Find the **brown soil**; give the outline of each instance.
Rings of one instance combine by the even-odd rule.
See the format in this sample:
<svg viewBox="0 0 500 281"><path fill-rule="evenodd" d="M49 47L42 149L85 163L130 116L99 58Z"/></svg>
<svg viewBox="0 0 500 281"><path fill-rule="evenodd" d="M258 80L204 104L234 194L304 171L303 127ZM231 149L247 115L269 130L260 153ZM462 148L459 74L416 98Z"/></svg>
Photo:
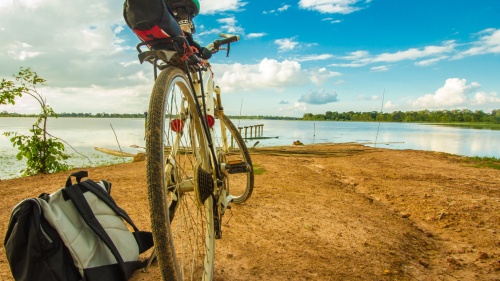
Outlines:
<svg viewBox="0 0 500 281"><path fill-rule="evenodd" d="M223 238L216 241L215 280L500 280L500 170L466 167L455 158L431 152L370 149L352 156L320 158L312 157L287 157L256 155L252 157L254 163L265 169L264 173L256 176L254 194L244 205L233 205L231 219L228 225L229 213L224 217ZM128 212L140 229L149 230L149 217L146 187L145 162L87 169L93 180L105 179L113 183L112 194L120 206ZM54 192L62 186L70 172L0 181L0 237L4 237L11 210L21 199L38 196L41 192ZM0 280L12 280L4 248L0 246ZM148 274L136 272L131 280L159 280L159 269L154 265ZM313 149L339 149L340 146L317 147ZM360 148L343 146L343 149Z"/></svg>

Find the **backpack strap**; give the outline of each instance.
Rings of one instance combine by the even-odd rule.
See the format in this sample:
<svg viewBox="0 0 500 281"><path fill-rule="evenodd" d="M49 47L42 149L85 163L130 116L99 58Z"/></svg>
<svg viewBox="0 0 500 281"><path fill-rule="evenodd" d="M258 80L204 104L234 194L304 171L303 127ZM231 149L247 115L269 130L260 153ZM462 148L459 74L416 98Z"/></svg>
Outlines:
<svg viewBox="0 0 500 281"><path fill-rule="evenodd" d="M86 189L91 192L95 195L130 225L132 226L134 230L133 234L138 244L139 248L139 253L142 253L154 246L153 238L151 232L147 232L141 231L137 228L129 216L124 210L119 207L109 193L104 190L101 186L89 179L79 183L79 186Z"/></svg>
<svg viewBox="0 0 500 281"><path fill-rule="evenodd" d="M131 274L132 273L127 274L126 266L118 250L111 239L95 216L91 208L78 185L73 185L69 187L66 187L65 190L68 196L72 201L75 207L81 216L87 224L94 232L105 244L109 249L115 258L118 264L123 275L123 280L127 281Z"/></svg>
<svg viewBox="0 0 500 281"><path fill-rule="evenodd" d="M127 213L117 205L113 198L100 186L96 183L91 180L86 180L79 183L79 185L84 187L95 195L107 205L130 225L133 227L134 231L139 232L139 229L135 225Z"/></svg>
<svg viewBox="0 0 500 281"><path fill-rule="evenodd" d="M88 172L86 171L78 171L80 172L75 172L71 174L70 175L67 180L65 187L70 187L72 184L71 178L72 176L76 177L77 183L80 183L81 179L85 177L88 177Z"/></svg>

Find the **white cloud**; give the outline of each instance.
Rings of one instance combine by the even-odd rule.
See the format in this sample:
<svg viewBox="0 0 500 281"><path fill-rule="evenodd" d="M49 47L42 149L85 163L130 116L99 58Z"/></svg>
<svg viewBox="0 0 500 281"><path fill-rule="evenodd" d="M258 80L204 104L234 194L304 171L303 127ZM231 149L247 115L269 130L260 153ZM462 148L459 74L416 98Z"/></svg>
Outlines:
<svg viewBox="0 0 500 281"><path fill-rule="evenodd" d="M314 67L309 70L309 76L312 82L315 83L318 88L323 86L323 85L327 80L328 78L341 75L341 73L337 72L333 72L324 68Z"/></svg>
<svg viewBox="0 0 500 281"><path fill-rule="evenodd" d="M270 14L280 12L286 11L287 9L291 7L291 5L283 5L283 6L279 8L276 10L272 9L274 10L267 11L263 11L263 14Z"/></svg>
<svg viewBox="0 0 500 281"><path fill-rule="evenodd" d="M359 99L368 100L376 100L381 98L375 95L373 95L369 97L365 97L364 95L359 95L354 98L357 100L361 100Z"/></svg>
<svg viewBox="0 0 500 281"><path fill-rule="evenodd" d="M384 53L373 57L361 59L360 58L359 62L369 63L384 62L395 62L405 60L414 60L420 58L446 53L450 53L455 51L456 44L452 42L446 42L447 44L440 46L427 46L421 49L411 48L405 51L399 51L395 53Z"/></svg>
<svg viewBox="0 0 500 281"><path fill-rule="evenodd" d="M332 84L337 85L343 84L347 84L347 82L340 79L340 80L337 81L332 83Z"/></svg>
<svg viewBox="0 0 500 281"><path fill-rule="evenodd" d="M299 43L295 41L295 37L293 37L291 38L278 39L273 42L278 45L278 50L279 52L283 52L291 50L293 50Z"/></svg>
<svg viewBox="0 0 500 281"><path fill-rule="evenodd" d="M415 65L418 66L427 66L432 65L441 60L449 58L448 56L441 56L441 57L425 60L417 62L415 62Z"/></svg>
<svg viewBox="0 0 500 281"><path fill-rule="evenodd" d="M273 89L277 91L281 91L285 88L299 86L307 84L309 80L314 83L320 88L330 77L341 75L340 73L330 71L324 68L315 67L308 70L303 70L299 62L286 60L280 62L276 60L264 58L259 64L245 65L239 63L231 64L220 64L212 63L212 68L216 76L215 78L223 93L231 93L241 91L245 91L261 89Z"/></svg>
<svg viewBox="0 0 500 281"><path fill-rule="evenodd" d="M303 85L308 83L307 75L307 71L301 69L300 63L286 60L281 62L271 59L264 58L259 64L249 65L245 65L238 63L230 65L213 63L213 69L217 76L217 81L223 93L230 93L238 91L244 91L269 88L274 89L278 89Z"/></svg>
<svg viewBox="0 0 500 281"><path fill-rule="evenodd" d="M293 106L289 106L284 108L280 108L277 110L284 112L284 113L288 112L293 114L294 113L299 112L303 112L307 110L307 104L302 102L295 102Z"/></svg>
<svg viewBox="0 0 500 281"><path fill-rule="evenodd" d="M44 87L44 94L57 111L82 111L82 103L75 101L75 97L91 100L94 106L88 106L90 112L96 108L102 111L101 105L109 101L117 112L140 112L137 103L122 98L122 93L128 93L147 100L152 88L152 67L129 62L137 59L135 52L128 51L139 39L125 42L123 34L124 24L121 4L115 1L90 0L69 2L61 0L28 1L22 0L0 1L4 6L0 11L0 27L5 27L0 36L0 77L10 78L12 74L19 72L19 66L29 67L41 77L47 80L48 87ZM150 79L139 79L139 74ZM78 92L88 94L79 96Z"/></svg>
<svg viewBox="0 0 500 281"><path fill-rule="evenodd" d="M468 56L481 55L483 54L496 53L496 54L500 53L500 29L488 28L476 34L479 35L483 35L479 40L473 43L474 47L468 49L468 50L459 53L453 58L458 59Z"/></svg>
<svg viewBox="0 0 500 281"><path fill-rule="evenodd" d="M362 0L300 0L299 5L300 8L305 9L318 11L322 13L331 13L348 14L362 9L362 7L354 6L354 5Z"/></svg>
<svg viewBox="0 0 500 281"><path fill-rule="evenodd" d="M481 85L473 81L470 85L466 85L466 79L452 78L446 79L445 85L437 90L435 94L428 94L415 100L411 100L407 102L407 105L415 108L432 108L449 107L467 105L470 101L467 95L478 89ZM494 100L496 94L492 95L477 95L476 103L480 103L486 100Z"/></svg>
<svg viewBox="0 0 500 281"><path fill-rule="evenodd" d="M145 75L142 71L125 78L127 80L131 80L136 85L131 85L123 87L116 87L111 89L107 87L92 85L85 87L46 87L40 88L44 96L56 112L84 112L97 113L101 112L114 113L140 113L143 105L147 105L149 101L152 85L152 77ZM34 99L26 95L17 99L15 105L0 105L0 111L5 110L9 112L26 113L35 113L39 111L39 106Z"/></svg>
<svg viewBox="0 0 500 281"><path fill-rule="evenodd" d="M366 65L367 64L359 63L346 63L348 64L342 63L344 64L331 64L327 66L345 67L361 67Z"/></svg>
<svg viewBox="0 0 500 281"><path fill-rule="evenodd" d="M350 60L358 60L362 58L366 57L370 54L369 53L368 51L364 51L361 50L359 51L352 52L347 54L349 54L348 56L340 57L341 59Z"/></svg>
<svg viewBox="0 0 500 281"><path fill-rule="evenodd" d="M222 30L218 28L213 28L215 29L206 30L199 33L196 33L195 36L203 36L213 34L217 34L222 32Z"/></svg>
<svg viewBox="0 0 500 281"><path fill-rule="evenodd" d="M326 19L322 19L322 21L327 21L335 19L333 18L324 18Z"/></svg>
<svg viewBox="0 0 500 281"><path fill-rule="evenodd" d="M282 12L286 10L292 6L290 5L284 5L280 8L277 9L279 10L277 11Z"/></svg>
<svg viewBox="0 0 500 281"><path fill-rule="evenodd" d="M395 104L390 101L388 101L384 106L383 108L388 110L390 109L394 109L400 106L396 104Z"/></svg>
<svg viewBox="0 0 500 281"><path fill-rule="evenodd" d="M251 33L246 36L246 37L250 39L253 38L257 38L262 37L268 34L266 33Z"/></svg>
<svg viewBox="0 0 500 281"><path fill-rule="evenodd" d="M219 19L216 21L223 24L226 24L220 27L220 28L228 32L229 33L243 33L244 31L244 29L239 26L235 26L237 21L233 15L232 17Z"/></svg>
<svg viewBox="0 0 500 281"><path fill-rule="evenodd" d="M383 65L384 66L371 67L372 72L380 72L387 71L390 69L387 66Z"/></svg>
<svg viewBox="0 0 500 281"><path fill-rule="evenodd" d="M333 102L337 102L340 100L338 100L336 91L333 91L326 93L324 89L320 89L319 91L308 90L306 94L301 96L301 98L297 101L300 103L312 104L316 105L325 104Z"/></svg>
<svg viewBox="0 0 500 281"><path fill-rule="evenodd" d="M343 20L333 20L335 21L331 21L331 23L339 23Z"/></svg>
<svg viewBox="0 0 500 281"><path fill-rule="evenodd" d="M488 94L484 92L479 92L475 94L474 98L470 100L471 105L489 105L495 103L500 103L500 98L497 97L497 93L493 92Z"/></svg>
<svg viewBox="0 0 500 281"><path fill-rule="evenodd" d="M240 9L247 4L247 2L243 2L240 0L200 0L200 14L213 14L230 11L236 11Z"/></svg>
<svg viewBox="0 0 500 281"><path fill-rule="evenodd" d="M348 56L338 57L340 59L351 60L351 63L338 63L332 64L329 66L348 67L358 67L367 65L372 63L383 62L395 62L407 60L414 60L427 57L439 56L439 57L426 60L415 63L415 65L422 66L430 65L440 60L448 58L448 56L442 54L456 52L455 48L457 45L453 39L448 41L444 41L442 46L428 46L421 48L411 48L407 50L393 53L387 53L371 56L368 51L359 51L348 53ZM389 69L385 67L373 67L372 70L377 71L385 71Z"/></svg>
<svg viewBox="0 0 500 281"><path fill-rule="evenodd" d="M295 59L298 61L310 61L321 60L325 60L334 57L333 55L329 54L323 54L319 55L310 55Z"/></svg>

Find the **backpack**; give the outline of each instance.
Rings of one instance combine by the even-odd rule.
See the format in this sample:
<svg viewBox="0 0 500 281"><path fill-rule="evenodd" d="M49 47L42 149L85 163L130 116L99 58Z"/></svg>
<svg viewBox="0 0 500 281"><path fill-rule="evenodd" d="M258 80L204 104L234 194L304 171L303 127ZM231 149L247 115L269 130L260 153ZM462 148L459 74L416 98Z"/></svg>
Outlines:
<svg viewBox="0 0 500 281"><path fill-rule="evenodd" d="M13 209L4 242L5 249L14 280L83 281L105 280L109 281L128 280L136 269L144 267L146 263L139 260L139 255L153 246L152 233L139 231L125 211L119 207L110 195L111 184L105 181L96 183L89 179L81 181L81 179L88 176L86 170L70 174L65 186L51 195L44 193L37 198L24 199ZM125 224L124 219L135 231L131 233ZM77 177L77 184L72 184L71 176Z"/></svg>

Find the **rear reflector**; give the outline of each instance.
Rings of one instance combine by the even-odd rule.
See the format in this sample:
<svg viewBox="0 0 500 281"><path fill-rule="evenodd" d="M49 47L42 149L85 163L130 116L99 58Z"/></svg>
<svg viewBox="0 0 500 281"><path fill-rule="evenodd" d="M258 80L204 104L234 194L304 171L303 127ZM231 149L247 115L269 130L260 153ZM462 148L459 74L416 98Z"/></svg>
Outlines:
<svg viewBox="0 0 500 281"><path fill-rule="evenodd" d="M184 124L181 120L177 119L175 119L171 121L170 126L173 132L178 132L182 131Z"/></svg>
<svg viewBox="0 0 500 281"><path fill-rule="evenodd" d="M208 124L210 128L213 127L213 126L215 122L215 120L213 116L209 115L207 115L207 118Z"/></svg>

